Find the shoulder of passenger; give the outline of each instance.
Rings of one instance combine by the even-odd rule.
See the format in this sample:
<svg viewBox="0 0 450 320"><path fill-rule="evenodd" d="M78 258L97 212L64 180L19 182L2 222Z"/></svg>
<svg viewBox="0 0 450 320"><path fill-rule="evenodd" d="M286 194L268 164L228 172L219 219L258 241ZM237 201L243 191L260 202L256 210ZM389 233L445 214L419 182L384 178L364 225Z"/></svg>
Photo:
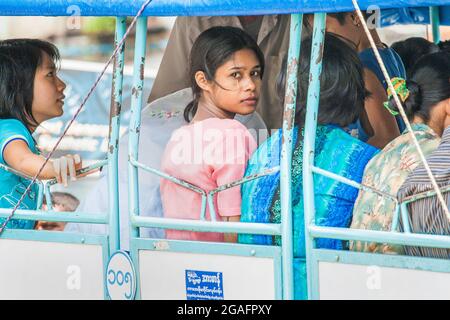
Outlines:
<svg viewBox="0 0 450 320"><path fill-rule="evenodd" d="M202 121L206 125L214 127L219 127L219 129L224 129L222 128L229 129L227 128L234 129L243 129L247 130L247 129L242 123L237 120L233 119L224 119L214 118L210 118Z"/></svg>

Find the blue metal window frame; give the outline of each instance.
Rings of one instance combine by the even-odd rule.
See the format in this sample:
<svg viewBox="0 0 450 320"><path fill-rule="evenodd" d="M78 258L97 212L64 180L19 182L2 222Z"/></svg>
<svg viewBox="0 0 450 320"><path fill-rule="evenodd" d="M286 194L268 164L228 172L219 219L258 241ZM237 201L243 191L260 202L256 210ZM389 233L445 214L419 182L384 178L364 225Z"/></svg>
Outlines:
<svg viewBox="0 0 450 320"><path fill-rule="evenodd" d="M0 238L50 242L73 243L100 244L103 250L105 272L108 258L112 253L120 248L118 196L118 181L117 177L118 163L118 143L120 123L120 112L122 100L122 89L124 54L123 47L115 59L111 108L111 130L107 163L109 168L109 216L97 215L86 216L82 213L68 216L63 213L40 213L18 210L15 218L24 219L58 221L67 221L79 223L100 223L109 225L108 235L100 236L27 230L6 230ZM305 153L304 164L305 207L308 283L309 297L315 297L313 289L314 281L316 259L326 259L328 253L314 248L314 237L323 237L327 230L314 226L314 191L311 187L314 169L314 134L316 126L314 120L317 114L317 98L320 91L318 80L321 64L314 63L310 73L314 82L308 93L307 119L305 125ZM279 277L283 279L283 292L279 295L286 299L293 299L293 282L292 259L292 212L290 188L291 175L289 166L292 155L292 115L295 111L295 104L286 106L283 123L283 134L285 138L282 147L281 171L282 207L283 216L280 231L274 226L260 226L259 234L281 234L284 240L280 259L277 246L266 248L268 254L272 254L276 261L282 261L283 268ZM160 240L139 238L139 227L146 225L154 225L155 221L139 216L139 200L137 171L139 166L137 148L129 148L130 161L129 165L130 181L129 185L131 230L130 237L130 245L135 262L138 266L137 255L138 250L145 249L151 250L151 245ZM146 33L147 18L143 17L138 20L135 50L135 64L132 109L132 120L130 124L130 146L137 146L139 142L140 111L142 104L142 92L143 82L141 78L145 61ZM299 55L300 45L301 14L292 14L291 34L299 33L290 37L289 64ZM317 13L315 19L312 61L320 55L319 49L323 42L323 36L326 13ZM439 8L433 7L430 12L435 43L439 40ZM125 17L116 17L116 46L125 33ZM38 201L41 205L45 193L51 207L51 201L48 187L39 185L39 195ZM296 73L288 69L288 87L296 91ZM241 250L248 249L247 245L234 244L232 252L242 256ZM210 244L199 243L198 248L194 245L191 250L209 250ZM353 260L363 264L365 259L373 259L368 255L360 255ZM425 242L430 238L426 236L416 238L412 235L412 241ZM219 253L231 245L215 244ZM225 230L220 224L209 229L215 231ZM343 233L335 230L328 230L332 237ZM1 209L0 217L7 217L7 209ZM170 241L178 248L182 250L183 245ZM407 257L399 257L400 261L412 261ZM333 254L346 255L351 253L340 251ZM239 223L229 227L239 230ZM382 233L377 236L382 241ZM253 225L254 232L259 229ZM438 243L442 246L445 239ZM253 226L246 226L250 231ZM370 235L370 231L362 235ZM433 239L427 242L435 243ZM293 96L295 102L296 92Z"/></svg>
<svg viewBox="0 0 450 320"><path fill-rule="evenodd" d="M432 30L433 40L435 44L439 43L441 39L440 34L440 8L438 7L430 7L430 19Z"/></svg>
<svg viewBox="0 0 450 320"><path fill-rule="evenodd" d="M112 84L110 134L109 139L107 160L100 161L96 164L88 168L92 169L104 165L108 165L109 183L108 195L109 199L109 214L98 214L83 212L49 212L29 210L17 210L13 219L21 219L81 223L94 223L107 225L110 231L105 235L80 234L65 232L56 232L29 230L6 230L0 235L0 239L22 240L63 243L94 245L101 245L103 254L103 279L105 279L106 268L111 254L120 249L119 222L118 179L118 148L120 124L120 116L122 100L123 70L124 66L124 45L115 58ZM50 187L57 182L53 180L46 183L37 181L39 187L38 200L39 209L45 196L50 211L53 207L50 194ZM126 28L126 17L116 17L115 42L117 46L124 35ZM7 218L10 214L12 209L0 209L0 218ZM108 299L106 287L106 281L104 281L103 291L105 299ZM1 167L4 171L13 169Z"/></svg>
<svg viewBox="0 0 450 320"><path fill-rule="evenodd" d="M433 259L420 257L383 255L370 253L360 253L337 250L325 250L315 248L315 238L329 238L343 240L349 240L370 241L382 243L392 243L404 245L412 245L443 248L450 248L450 236L445 236L418 234L412 234L408 223L404 223L405 227L405 233L396 232L399 215L403 216L402 220L408 222L406 202L399 204L394 214L394 219L391 231L372 231L343 228L321 227L315 225L314 187L313 174L321 174L358 188L363 188L356 183L342 177L334 175L314 166L315 133L317 126L318 101L320 93L321 55L326 24L326 13L317 13L314 20L313 43L311 57L310 84L307 103L307 111L305 125L303 171L305 223L308 299L316 299L320 298L319 285L319 262L323 261L347 263L361 265L371 265L388 266L407 269L416 269L440 272L450 272L448 261L441 259ZM438 39L439 29L439 12L437 8L430 8L431 19L433 27L434 40ZM432 196L434 192L429 192L428 196ZM413 198L410 202L417 200Z"/></svg>
<svg viewBox="0 0 450 320"><path fill-rule="evenodd" d="M322 65L321 55L325 31L326 13L316 13L313 35L313 43L311 56L310 87L308 94L306 124L305 122L304 163L305 225L308 229L306 242L308 285L308 297L314 297L314 285L313 280L317 273L315 261L310 257L317 251L314 247L314 238L309 231L309 227L314 227L314 202L313 173L328 174L319 168L314 167L314 151L316 123L320 90L320 76ZM194 230L196 226L199 231L224 231L223 226L217 225L217 229L210 223L211 227L195 222L184 222L180 220L165 219L157 218L139 217L137 169L143 169L158 174L157 170L146 167L137 161L138 156L137 151L140 116L140 108L142 104L141 87L141 79L137 79L135 86L135 109L135 121L130 128L130 178L130 194L132 198L130 202L131 223L132 235L130 247L136 249L135 241L147 241L151 243L158 240L144 240L137 237L139 227L157 227ZM282 200L282 229L283 243L289 242L289 245L282 248L283 274L283 299L293 299L293 276L292 263L285 263L292 260L292 212L290 183L291 179L290 165L292 157L292 139L293 117L295 113L295 103L287 103L285 107L283 122L283 140L280 167L280 183ZM297 86L295 57L299 58L300 46L300 32L296 29L301 28L302 15L292 15L291 36L290 43L288 65L295 67L288 70L287 95L292 94L292 97L286 96L286 101L296 101L296 90ZM144 31L138 37L137 46L141 49L135 59L135 70L142 68L145 57L145 45L139 44L143 39ZM203 243L189 244L192 252L201 252ZM133 252L134 263L139 263L137 253ZM240 245L231 245L231 252L238 249ZM346 180L341 177L330 177L339 180ZM355 184L349 180L345 183ZM234 230L234 225L229 227Z"/></svg>
<svg viewBox="0 0 450 320"><path fill-rule="evenodd" d="M266 228L260 224L218 222L191 221L161 218L139 217L139 192L138 169L144 170L165 177L163 173L139 163L138 158L139 133L142 103L142 88L143 84L142 71L144 67L147 29L147 17L142 17L138 19L136 34L136 45L134 63L133 95L129 133L129 201L130 223L130 248L136 248L135 242L139 240L139 228L144 226L194 230L202 231L233 232L257 233L260 228ZM275 225L267 230L259 230L264 234L282 235L282 240L283 295L283 299L293 299L294 294L293 267L292 218L292 210L290 192L290 186L291 176L290 165L292 158L292 134L294 119L297 90L297 70L300 51L300 44L302 25L302 15L291 15L291 43L288 55L288 65L294 68L287 67L289 93L290 103L286 104L283 128L284 141L281 156L280 166L286 168L282 171L280 183L282 190L282 217L279 231ZM200 242L194 244L187 242L185 244L191 248L191 252L203 253L206 244ZM238 244L229 244L225 247L231 252L238 255L244 245ZM138 256L135 252L132 256L134 263L139 264ZM216 243L214 247L218 248L219 252L223 245ZM169 177L173 181L180 184L173 177ZM210 194L208 203L212 203ZM154 239L141 241L149 241L151 244ZM202 207L206 207L204 201Z"/></svg>

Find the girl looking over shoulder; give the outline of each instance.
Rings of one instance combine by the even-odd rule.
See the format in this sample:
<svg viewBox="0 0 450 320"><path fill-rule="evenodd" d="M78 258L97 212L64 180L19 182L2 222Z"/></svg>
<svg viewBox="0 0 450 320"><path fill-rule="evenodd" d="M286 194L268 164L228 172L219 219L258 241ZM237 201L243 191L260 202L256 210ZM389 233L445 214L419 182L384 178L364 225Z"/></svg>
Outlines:
<svg viewBox="0 0 450 320"><path fill-rule="evenodd" d="M428 112L430 116L429 125L441 138L440 144L433 152L428 155L426 160L439 188L444 189L450 185L450 53L443 51L422 57L413 69L412 77L417 84L409 84L410 98L411 102L405 101L405 105L411 113L421 109L425 111L418 112L418 117L425 119ZM400 221L401 230L405 230L405 224L409 222L411 231L415 233L450 235L450 222L438 198L434 196L417 200L407 205L408 209L408 221ZM421 193L434 190L424 165L420 163L409 175L397 193L397 199L401 204L408 198ZM409 255L448 259L450 255L450 250L443 248L412 247L407 245L404 252ZM450 203L450 192L442 192L448 208Z"/></svg>
<svg viewBox="0 0 450 320"><path fill-rule="evenodd" d="M240 123L232 118L237 114L246 115L255 111L260 92L261 80L264 69L264 57L256 42L242 30L234 27L213 27L203 32L194 43L190 56L190 79L195 99L184 110L185 119L190 123L174 132L164 152L161 168L166 173L197 186L207 192L242 178L249 158L256 147L256 142L248 130ZM201 203L201 195L165 179L161 183L161 194L164 213L165 217L196 220L200 219ZM216 220L233 221L240 221L241 201L240 187L238 186L218 193L214 199L214 205L218 216ZM235 242L237 238L235 234L207 233L167 230L166 236L173 239ZM206 218L210 220L210 213L207 207Z"/></svg>
<svg viewBox="0 0 450 320"><path fill-rule="evenodd" d="M18 171L29 177L35 176L46 160L39 153L32 134L42 122L63 115L65 83L58 78L56 64L59 59L58 49L51 43L35 39L12 39L0 41L0 163ZM4 169L0 169L0 208L14 208L29 184L28 180ZM81 168L82 164L79 156L64 156L59 159L49 161L37 179L50 179L55 178L66 185L68 172L75 181L75 171ZM37 210L37 186L33 185L18 209ZM8 223L7 228L30 228L34 227L34 221L18 220L12 220Z"/></svg>

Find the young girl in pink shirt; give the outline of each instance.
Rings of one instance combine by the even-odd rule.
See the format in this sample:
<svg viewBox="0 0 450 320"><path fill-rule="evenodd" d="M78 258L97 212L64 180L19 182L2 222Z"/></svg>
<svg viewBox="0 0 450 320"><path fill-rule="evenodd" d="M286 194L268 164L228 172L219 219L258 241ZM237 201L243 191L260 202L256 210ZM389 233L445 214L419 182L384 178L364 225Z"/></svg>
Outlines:
<svg viewBox="0 0 450 320"><path fill-rule="evenodd" d="M235 114L247 115L254 112L258 101L264 66L264 56L256 43L250 36L240 29L232 27L213 27L203 32L194 42L190 55L190 77L194 98L185 109L184 114L185 120L189 123L174 132L166 147L162 160L161 170L170 175L194 185L207 192L225 184L241 179L244 175L247 162L256 147L256 142L246 127L234 119ZM169 218L199 220L201 210L202 198L200 194L163 178L160 186L164 215ZM214 201L217 221L240 221L241 200L240 185L215 194ZM170 239L224 242L236 242L236 234L166 230L166 236ZM206 219L211 220L209 208L206 208Z"/></svg>

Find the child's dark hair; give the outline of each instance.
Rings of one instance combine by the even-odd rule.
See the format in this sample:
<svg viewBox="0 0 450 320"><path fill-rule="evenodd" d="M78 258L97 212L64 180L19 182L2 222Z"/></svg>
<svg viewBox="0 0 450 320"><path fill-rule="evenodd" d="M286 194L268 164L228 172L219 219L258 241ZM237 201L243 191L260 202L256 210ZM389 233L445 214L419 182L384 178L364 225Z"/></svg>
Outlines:
<svg viewBox="0 0 450 320"><path fill-rule="evenodd" d="M190 53L189 62L190 67L189 71L189 75L194 98L186 107L184 111L184 118L188 123L196 113L202 89L196 84L195 75L198 71L203 71L208 80L214 80L215 74L218 68L229 60L235 52L245 49L249 49L253 51L259 60L261 68L261 78L264 70L264 55L257 44L250 35L238 28L218 26L219 27L213 27L201 33L194 43Z"/></svg>
<svg viewBox="0 0 450 320"><path fill-rule="evenodd" d="M405 67L409 79L412 68L417 61L424 55L434 53L439 51L439 46L423 38L419 37L413 37L405 40L396 42L390 47L397 52L401 58Z"/></svg>
<svg viewBox="0 0 450 320"><path fill-rule="evenodd" d="M402 104L409 119L412 120L414 116L418 116L426 122L430 121L430 113L433 107L438 103L446 99L450 98L450 55L446 52L437 52L423 57L416 63L411 71L411 77L406 81L406 85L409 91L409 96ZM394 110L398 110L393 97L389 102L390 108Z"/></svg>
<svg viewBox="0 0 450 320"><path fill-rule="evenodd" d="M365 88L363 72L363 67L355 50L339 37L331 33L326 33L323 53L322 66L322 71L320 83L320 91L318 121L319 124L334 124L344 127L356 121L359 117L364 107L365 98L369 94ZM303 125L306 113L306 105L309 83L310 60L312 43L312 39L308 38L303 41L301 48L300 64L298 72L298 90L296 118L297 125Z"/></svg>
<svg viewBox="0 0 450 320"><path fill-rule="evenodd" d="M32 108L34 79L37 68L42 64L43 53L47 53L56 64L60 58L58 49L52 44L48 42L36 39L9 39L0 41L0 119L17 119L29 127L37 124L32 114Z"/></svg>

